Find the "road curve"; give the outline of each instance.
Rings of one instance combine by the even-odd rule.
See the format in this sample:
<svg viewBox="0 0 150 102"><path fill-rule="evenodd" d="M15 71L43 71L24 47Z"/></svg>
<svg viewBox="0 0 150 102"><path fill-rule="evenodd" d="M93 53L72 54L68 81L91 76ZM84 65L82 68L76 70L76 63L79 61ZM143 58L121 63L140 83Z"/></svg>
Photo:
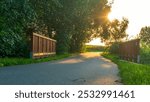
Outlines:
<svg viewBox="0 0 150 102"><path fill-rule="evenodd" d="M120 79L118 76L118 70L117 65L106 59L101 56L100 55L99 53L95 52L87 52L89 53L84 53L77 56L72 57L57 61L48 62L35 64L23 65L12 66L3 68L0 68L0 84L3 85L113 85L120 84Z"/></svg>

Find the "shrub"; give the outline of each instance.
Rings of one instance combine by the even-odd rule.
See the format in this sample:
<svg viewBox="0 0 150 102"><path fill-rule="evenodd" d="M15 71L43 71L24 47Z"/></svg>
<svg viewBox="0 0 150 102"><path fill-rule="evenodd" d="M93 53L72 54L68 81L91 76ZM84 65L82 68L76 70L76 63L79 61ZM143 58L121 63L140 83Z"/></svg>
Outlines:
<svg viewBox="0 0 150 102"><path fill-rule="evenodd" d="M140 61L141 63L146 64L150 64L150 47L148 46L143 42L141 42L140 57L141 55Z"/></svg>
<svg viewBox="0 0 150 102"><path fill-rule="evenodd" d="M113 54L118 54L119 52L119 43L116 42L112 44L109 49L109 52Z"/></svg>
<svg viewBox="0 0 150 102"><path fill-rule="evenodd" d="M19 34L16 34L12 31L10 30L6 32L5 31L1 31L0 34L0 57L15 57L13 56L19 57L23 57L27 56L28 51L27 42L25 38L20 36Z"/></svg>

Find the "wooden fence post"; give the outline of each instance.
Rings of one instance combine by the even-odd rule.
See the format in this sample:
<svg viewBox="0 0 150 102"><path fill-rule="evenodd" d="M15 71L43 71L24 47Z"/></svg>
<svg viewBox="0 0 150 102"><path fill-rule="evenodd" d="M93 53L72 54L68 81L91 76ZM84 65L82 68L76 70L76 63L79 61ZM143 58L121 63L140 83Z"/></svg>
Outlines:
<svg viewBox="0 0 150 102"><path fill-rule="evenodd" d="M30 36L30 46L29 44L30 48L30 58L33 58L33 31L32 34Z"/></svg>
<svg viewBox="0 0 150 102"><path fill-rule="evenodd" d="M29 53L29 58L33 58L33 33L34 29L32 28L28 28L26 32L28 43L27 41L28 45Z"/></svg>

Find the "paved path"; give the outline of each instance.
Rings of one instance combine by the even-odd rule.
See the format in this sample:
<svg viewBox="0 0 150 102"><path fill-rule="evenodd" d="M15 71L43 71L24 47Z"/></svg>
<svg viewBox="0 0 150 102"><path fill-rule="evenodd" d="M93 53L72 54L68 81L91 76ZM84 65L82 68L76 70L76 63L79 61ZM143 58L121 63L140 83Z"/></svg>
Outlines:
<svg viewBox="0 0 150 102"><path fill-rule="evenodd" d="M108 60L100 56L99 53L85 53L78 56L72 57L62 60L49 62L36 64L22 65L14 66L10 67L0 68L0 84L17 85L43 85L86 85L97 85L101 84L110 85L121 84L117 81L120 80L118 76L118 69L116 65Z"/></svg>

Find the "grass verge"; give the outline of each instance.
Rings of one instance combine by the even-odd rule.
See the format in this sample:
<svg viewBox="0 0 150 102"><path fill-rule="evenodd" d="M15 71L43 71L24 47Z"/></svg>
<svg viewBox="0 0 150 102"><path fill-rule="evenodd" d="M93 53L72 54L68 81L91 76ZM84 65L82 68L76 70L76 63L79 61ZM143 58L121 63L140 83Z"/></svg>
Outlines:
<svg viewBox="0 0 150 102"><path fill-rule="evenodd" d="M109 59L118 65L120 72L121 73L119 73L122 80L122 83L126 85L150 85L150 67L149 65L139 64L131 62L120 60L118 56L116 55L114 55L107 53L101 55L104 56L104 57Z"/></svg>
<svg viewBox="0 0 150 102"><path fill-rule="evenodd" d="M72 56L72 54L64 54L62 55L56 55L44 58L39 59L35 59L23 58L0 58L0 67L7 66L17 65L30 64L35 63L46 62L54 60L57 60L69 57L70 56Z"/></svg>

